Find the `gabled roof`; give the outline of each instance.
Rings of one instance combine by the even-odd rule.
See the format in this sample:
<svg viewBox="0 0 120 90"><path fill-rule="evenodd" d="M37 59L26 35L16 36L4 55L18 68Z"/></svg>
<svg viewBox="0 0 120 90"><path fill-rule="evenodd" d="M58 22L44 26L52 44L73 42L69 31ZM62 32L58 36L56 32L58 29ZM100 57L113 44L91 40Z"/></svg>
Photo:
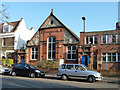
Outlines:
<svg viewBox="0 0 120 90"><path fill-rule="evenodd" d="M62 26L62 27L66 28L74 37L75 35L75 37L79 42L79 37L71 30L62 23L53 13L54 12L51 12L47 19L46 19L40 27L39 30L44 29L43 27L44 25L50 18L52 15Z"/></svg>
<svg viewBox="0 0 120 90"><path fill-rule="evenodd" d="M79 37L72 31L67 27L58 19L57 19L56 15L55 17L52 11L49 16L47 18L39 28L38 30L33 36L30 40L31 41L28 41L27 45L30 43L37 34L39 30L41 30L49 28L51 27L49 27L43 27L50 18L50 17L54 17L57 21L58 23L59 21L59 26L53 27L52 26L51 28L63 27L67 29L65 30L68 30L79 42Z"/></svg>
<svg viewBox="0 0 120 90"><path fill-rule="evenodd" d="M22 20L23 19L22 17L20 21L8 22L6 23L8 24L14 27L13 28L10 32L14 32L19 24ZM0 25L0 33L4 32L3 31L3 25L5 23L3 23L1 24Z"/></svg>

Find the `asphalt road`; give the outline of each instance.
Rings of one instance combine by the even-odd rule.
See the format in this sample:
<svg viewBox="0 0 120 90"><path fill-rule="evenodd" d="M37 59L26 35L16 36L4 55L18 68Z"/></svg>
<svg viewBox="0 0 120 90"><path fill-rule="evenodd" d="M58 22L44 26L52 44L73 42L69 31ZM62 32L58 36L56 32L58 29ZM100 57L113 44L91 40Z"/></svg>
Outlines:
<svg viewBox="0 0 120 90"><path fill-rule="evenodd" d="M89 89L87 88L94 90L92 89L103 88L118 88L118 87L120 88L118 84L118 80L116 79L117 80L111 79L109 81L109 77L107 80L107 78L102 81L97 82L93 83L90 83L85 80L81 79L72 79L67 81L59 80L61 79L56 76L50 75L46 75L46 77L42 78L33 78L18 76L12 77L14 76L6 75L0 75L0 80L2 77L2 82L0 82L0 83L2 86L2 88L82 88L82 89L86 88Z"/></svg>

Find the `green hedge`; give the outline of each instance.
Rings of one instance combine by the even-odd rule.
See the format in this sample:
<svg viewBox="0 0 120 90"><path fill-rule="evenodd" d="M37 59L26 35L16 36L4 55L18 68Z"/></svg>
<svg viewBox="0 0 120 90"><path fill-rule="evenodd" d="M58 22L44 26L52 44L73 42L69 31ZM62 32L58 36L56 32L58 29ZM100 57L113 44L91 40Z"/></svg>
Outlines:
<svg viewBox="0 0 120 90"><path fill-rule="evenodd" d="M59 62L52 60L41 60L43 61L38 61L37 63L37 67L50 68L58 68L59 66Z"/></svg>
<svg viewBox="0 0 120 90"><path fill-rule="evenodd" d="M13 64L14 64L14 60L12 59L2 59L2 63L8 66L9 66Z"/></svg>

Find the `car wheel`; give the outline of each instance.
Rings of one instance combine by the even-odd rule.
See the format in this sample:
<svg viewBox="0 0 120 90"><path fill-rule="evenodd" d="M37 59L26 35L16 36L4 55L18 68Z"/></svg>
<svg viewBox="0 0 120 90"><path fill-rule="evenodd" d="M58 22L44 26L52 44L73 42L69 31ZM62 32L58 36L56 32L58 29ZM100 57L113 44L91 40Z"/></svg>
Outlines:
<svg viewBox="0 0 120 90"><path fill-rule="evenodd" d="M45 75L41 75L41 77L45 77Z"/></svg>
<svg viewBox="0 0 120 90"><path fill-rule="evenodd" d="M31 78L35 78L35 74L34 73L30 73L30 76Z"/></svg>
<svg viewBox="0 0 120 90"><path fill-rule="evenodd" d="M63 80L67 80L68 78L68 76L66 75L62 75L61 78Z"/></svg>
<svg viewBox="0 0 120 90"><path fill-rule="evenodd" d="M12 76L16 76L16 72L12 72Z"/></svg>
<svg viewBox="0 0 120 90"><path fill-rule="evenodd" d="M88 79L89 82L91 83L95 82L95 77L93 76L89 76Z"/></svg>

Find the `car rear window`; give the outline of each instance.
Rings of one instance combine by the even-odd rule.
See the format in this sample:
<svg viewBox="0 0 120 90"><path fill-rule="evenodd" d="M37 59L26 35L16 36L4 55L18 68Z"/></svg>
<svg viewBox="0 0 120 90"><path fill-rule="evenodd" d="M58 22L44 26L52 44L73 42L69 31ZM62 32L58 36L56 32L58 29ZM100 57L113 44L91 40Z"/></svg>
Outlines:
<svg viewBox="0 0 120 90"><path fill-rule="evenodd" d="M73 65L67 65L67 67L65 68L73 70Z"/></svg>

